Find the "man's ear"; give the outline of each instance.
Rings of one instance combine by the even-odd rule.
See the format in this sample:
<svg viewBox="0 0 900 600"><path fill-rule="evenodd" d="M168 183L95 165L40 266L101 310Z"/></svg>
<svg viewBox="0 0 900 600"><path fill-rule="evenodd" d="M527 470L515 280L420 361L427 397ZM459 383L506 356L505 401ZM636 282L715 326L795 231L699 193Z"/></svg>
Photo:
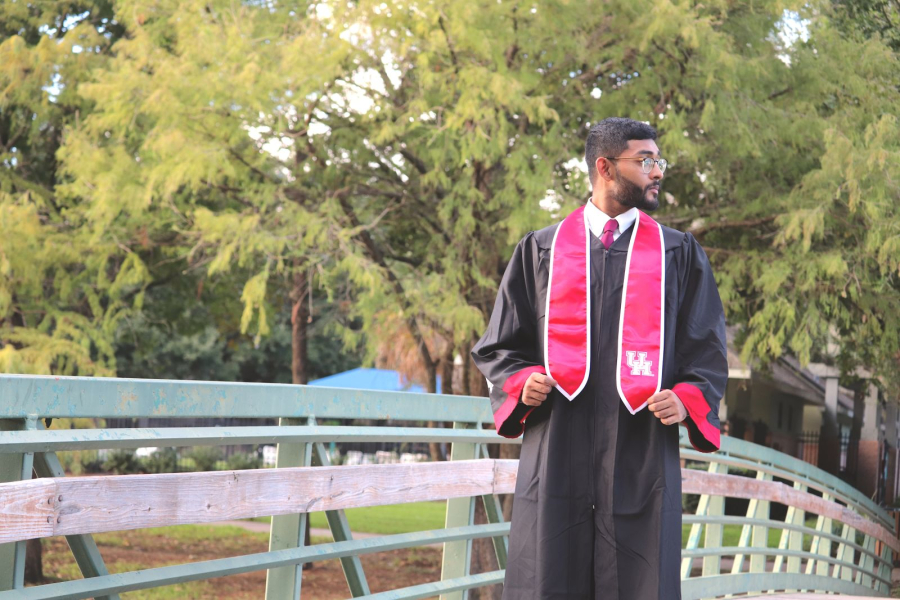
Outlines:
<svg viewBox="0 0 900 600"><path fill-rule="evenodd" d="M596 161L595 165L599 179L610 182L615 180L615 175L612 166L612 162L605 158L599 157Z"/></svg>

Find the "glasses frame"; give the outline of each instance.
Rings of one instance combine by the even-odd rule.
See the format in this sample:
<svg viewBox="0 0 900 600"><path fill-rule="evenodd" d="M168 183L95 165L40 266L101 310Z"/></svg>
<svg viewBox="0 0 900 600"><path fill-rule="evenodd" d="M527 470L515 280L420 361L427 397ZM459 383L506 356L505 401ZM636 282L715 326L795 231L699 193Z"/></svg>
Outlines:
<svg viewBox="0 0 900 600"><path fill-rule="evenodd" d="M602 157L608 160L620 160L641 161L642 163L641 167L643 172L647 174L651 173L653 169L653 165L658 166L663 174L665 173L668 166L668 162L666 159L662 158L655 159L651 157ZM651 161L651 165L649 169L645 168L644 161Z"/></svg>

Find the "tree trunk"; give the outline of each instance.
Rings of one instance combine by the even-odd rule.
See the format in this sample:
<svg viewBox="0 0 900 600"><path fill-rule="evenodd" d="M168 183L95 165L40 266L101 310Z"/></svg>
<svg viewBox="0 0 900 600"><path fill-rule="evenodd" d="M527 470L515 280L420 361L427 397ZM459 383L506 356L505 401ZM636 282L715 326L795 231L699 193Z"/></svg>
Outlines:
<svg viewBox="0 0 900 600"><path fill-rule="evenodd" d="M465 345L462 349L461 358L462 362L461 385L460 393L463 395L471 395L473 390L472 381L472 361L470 355L471 348Z"/></svg>
<svg viewBox="0 0 900 600"><path fill-rule="evenodd" d="M42 556L42 539L31 539L26 541L25 578L25 583L38 584L43 583Z"/></svg>
<svg viewBox="0 0 900 600"><path fill-rule="evenodd" d="M307 366L308 360L308 327L311 315L309 310L308 299L309 289L311 283L308 279L306 269L295 265L294 284L290 295L292 303L292 362L292 380L294 384L307 384L309 379Z"/></svg>
<svg viewBox="0 0 900 600"><path fill-rule="evenodd" d="M489 397L489 390L487 385L487 381L480 371L475 366L468 352L463 358L464 370L467 366L468 377L467 377L469 388L468 393L475 396Z"/></svg>
<svg viewBox="0 0 900 600"><path fill-rule="evenodd" d="M440 362L442 393L445 394L455 394L456 392L454 382L454 354L452 346L448 345L448 349L444 354Z"/></svg>
<svg viewBox="0 0 900 600"><path fill-rule="evenodd" d="M432 393L437 393L437 371L438 365L432 361L426 364L426 370L428 379L427 386L427 392ZM442 385L441 394L452 394L452 364L451 362L450 378L447 378L446 361L442 359L441 364ZM442 461L444 458L441 448L441 444L437 442L429 442L429 453L432 461ZM429 420L427 427L432 428L440 428L443 424Z"/></svg>

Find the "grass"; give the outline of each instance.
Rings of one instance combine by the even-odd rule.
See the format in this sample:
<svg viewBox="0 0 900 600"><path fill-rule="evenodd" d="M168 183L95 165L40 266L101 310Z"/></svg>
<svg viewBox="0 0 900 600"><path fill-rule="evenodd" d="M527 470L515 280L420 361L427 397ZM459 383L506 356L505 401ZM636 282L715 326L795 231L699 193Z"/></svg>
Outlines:
<svg viewBox="0 0 900 600"><path fill-rule="evenodd" d="M742 526L738 525L723 525L722 546L739 546L740 538L742 531ZM782 531L781 529L769 528L767 544L769 548L777 548L780 542ZM682 529L682 549L686 548L691 528L690 524L683 524ZM811 544L811 536L805 535L803 541L803 548L808 551ZM811 528L815 528L816 524L816 518L806 519L805 526ZM700 547L703 547L703 538L704 532L701 530L701 540Z"/></svg>
<svg viewBox="0 0 900 600"><path fill-rule="evenodd" d="M268 545L268 532L250 532L241 527L222 525L181 525L168 527L101 533L94 536L107 567L113 574L264 552ZM437 580L440 575L440 548L411 548L361 556L373 591L401 588ZM194 600L254 600L264 596L266 571L247 573L129 592L122 595L123 600L172 600L184 598ZM347 589L339 560L317 561L316 566L303 574L304 597L338 600L347 597ZM44 554L44 574L47 583L81 579L81 574L63 537L57 536L43 540ZM330 543L330 537L313 536L312 544Z"/></svg>
<svg viewBox="0 0 900 600"><path fill-rule="evenodd" d="M445 516L445 502L421 502L414 503L350 509L345 512L352 532L360 533L393 534L405 533L443 528ZM724 525L722 546L738 546L742 529L740 525ZM327 520L323 512L310 513L311 524L312 528L328 528ZM777 548L781 538L782 530L773 528L768 530L768 547ZM682 528L682 548L686 547L692 525L684 524ZM806 526L812 528L816 526L816 518L807 519ZM811 542L810 536L804 536L804 549L808 550ZM270 517L261 517L252 520L269 523ZM703 533L701 532L701 548L703 545Z"/></svg>
<svg viewBox="0 0 900 600"><path fill-rule="evenodd" d="M446 502L421 502L414 503L358 508L345 511L351 531L355 532L387 535L429 530L444 528ZM315 512L310 514L311 527L316 528L328 528L325 512ZM252 520L263 522L270 522L269 517L261 517Z"/></svg>
<svg viewBox="0 0 900 600"><path fill-rule="evenodd" d="M182 525L169 527L96 534L95 538L106 558L111 572L117 573L153 567L264 551L268 540L268 532L251 532L235 526L213 525ZM443 528L445 506L441 501L365 508L346 511L353 531L389 534ZM211 580L187 583L128 593L122 600L164 600L186 598L201 600L241 599L258 597L263 575L256 574L257 582L252 586L249 581L235 588L234 580ZM409 576L421 576L425 580L433 580L438 558L430 556L439 550L416 548L386 558L380 566L384 572L401 572ZM80 572L61 541L56 539L56 555L45 556L45 573L52 577L65 580L80 578ZM737 546L742 528L736 525L724 525L722 546ZM340 579L338 566L333 574L323 565L310 573L323 580ZM768 547L777 547L782 533L781 529L770 529L768 533ZM313 527L326 527L324 513L313 513ZM685 523L682 530L682 548L686 545L691 526ZM328 543L331 539L313 536L312 544ZM811 536L805 535L804 546L808 550ZM806 526L815 527L815 519L807 519ZM900 596L895 588L894 597Z"/></svg>

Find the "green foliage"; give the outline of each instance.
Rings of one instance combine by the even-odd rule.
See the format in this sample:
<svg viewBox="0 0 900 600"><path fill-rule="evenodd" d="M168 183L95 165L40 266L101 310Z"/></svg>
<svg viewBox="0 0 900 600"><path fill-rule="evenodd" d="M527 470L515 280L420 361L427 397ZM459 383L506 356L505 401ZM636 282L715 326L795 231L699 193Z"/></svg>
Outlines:
<svg viewBox="0 0 900 600"><path fill-rule="evenodd" d="M178 459L178 454L175 448L159 448L153 453L141 461L142 468L148 473L173 473L177 471Z"/></svg>
<svg viewBox="0 0 900 600"><path fill-rule="evenodd" d="M184 455L194 462L197 471L211 471L216 470L216 464L223 459L221 448L214 446L197 446Z"/></svg>
<svg viewBox="0 0 900 600"><path fill-rule="evenodd" d="M102 466L103 471L120 475L125 474L132 474L141 472L141 466L139 461L136 457L135 452L131 450L113 450L108 455Z"/></svg>
<svg viewBox="0 0 900 600"><path fill-rule="evenodd" d="M349 509L345 511L351 531L382 534L386 535L438 529L443 528L446 515L446 502L418 502L396 505L388 505ZM310 527L328 527L324 512L314 512L310 514Z"/></svg>
<svg viewBox="0 0 900 600"><path fill-rule="evenodd" d="M95 56L72 55L74 37L12 36L4 44L4 83L48 114L58 114L42 87L56 62L71 70L65 106L85 108L79 119L60 120L69 126L53 182L40 189L7 183L0 246L0 318L14 322L16 338L3 338L0 363L12 369L112 373L116 360L109 340L142 304L150 280L163 287L184 278L221 284L212 328L195 328L185 340L152 339L164 355L192 357L197 371L231 377L235 369L216 360L232 342L235 325L262 347L264 335L277 336L299 275L310 274L341 314L328 325L350 345L366 340L370 358L388 355L403 363L403 348L433 373L437 360L466 350L482 331L512 246L526 231L541 228L584 201L588 191L579 163L587 127L605 116L626 115L655 124L669 162L660 221L693 232L711 255L730 322L741 326L744 358L770 360L785 352L838 364L847 372L863 364L885 378L896 377L900 350L898 201L900 73L890 3L718 3L624 2L576 4L553 0L530 5L459 0L413 7L397 2L236 4L222 0L122 0L114 5L117 34L106 36ZM101 26L93 18L77 33L91 40ZM187 285L172 296L173 307L192 297ZM6 158L5 182L23 172ZM24 64L41 66L22 80ZM803 36L785 34L800 23Z"/></svg>
<svg viewBox="0 0 900 600"><path fill-rule="evenodd" d="M257 469L262 467L262 458L255 453L236 453L227 458L226 462L228 470L242 470Z"/></svg>
<svg viewBox="0 0 900 600"><path fill-rule="evenodd" d="M240 364L228 360L225 337L211 323L198 332L180 330L173 324L164 322L156 325L148 321L147 313L140 313L123 325L117 332L118 374L124 377L172 379L181 380L232 381L238 380ZM196 314L202 311L188 311Z"/></svg>
<svg viewBox="0 0 900 600"><path fill-rule="evenodd" d="M878 36L895 51L900 51L900 5L892 0L835 0L834 5L834 21L836 28L848 35L863 40Z"/></svg>
<svg viewBox="0 0 900 600"><path fill-rule="evenodd" d="M270 334L257 343L237 330L240 301L233 296L229 297L235 278L229 277L203 285L203 295L197 299L196 292L202 280L182 276L166 285L153 287L147 291L145 304L141 312L130 315L120 323L115 339L117 374L122 377L163 379L291 383L291 344L290 308L282 305L272 320ZM308 375L314 379L360 366L359 351L345 349L342 340L327 327L339 318L338 311L329 305L325 296L317 296L314 301L315 319L309 328Z"/></svg>
<svg viewBox="0 0 900 600"><path fill-rule="evenodd" d="M77 92L78 85L90 78L92 72L105 66L111 47L125 31L114 19L112 3L108 0L65 0L40 3L4 2L0 6L0 135L0 191L16 195L27 192L39 198L53 211L60 208L54 196L54 187L59 182L56 153L61 144L65 129L90 112L90 103Z"/></svg>
<svg viewBox="0 0 900 600"><path fill-rule="evenodd" d="M0 369L5 372L109 375L114 372L114 350L110 341L135 292L139 291L144 275L139 266L125 259L115 278L111 279L106 275L115 268L101 247L91 252L76 228L43 225L39 205L28 192L16 197L0 192L0 318L9 325L0 329Z"/></svg>
<svg viewBox="0 0 900 600"><path fill-rule="evenodd" d="M103 469L103 461L98 458L98 451L94 450L75 450L77 451L63 452L56 453L64 472L77 476L100 473Z"/></svg>
<svg viewBox="0 0 900 600"><path fill-rule="evenodd" d="M66 203L56 193L61 179L56 158L66 128L74 125L91 111L91 103L77 92L78 86L106 64L111 46L125 31L113 18L113 9L108 0L37 3L1 3L0 8L0 256L0 368L3 372L113 375L115 366L110 339L119 321L133 302L140 302L140 290L148 277L142 262L118 241L98 243L87 235L78 206Z"/></svg>

